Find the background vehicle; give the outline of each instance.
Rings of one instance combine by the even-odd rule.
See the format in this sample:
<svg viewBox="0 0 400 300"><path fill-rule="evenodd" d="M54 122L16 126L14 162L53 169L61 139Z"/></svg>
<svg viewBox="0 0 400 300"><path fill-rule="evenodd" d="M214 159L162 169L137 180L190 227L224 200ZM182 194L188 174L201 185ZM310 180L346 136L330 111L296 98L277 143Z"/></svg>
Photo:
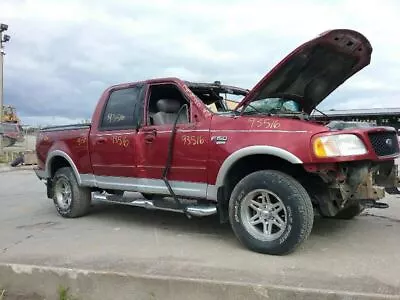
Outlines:
<svg viewBox="0 0 400 300"><path fill-rule="evenodd" d="M17 142L22 142L24 141L24 137L22 129L20 125L16 123L0 123L0 134L3 140L3 145L4 147L8 147L12 146Z"/></svg>
<svg viewBox="0 0 400 300"><path fill-rule="evenodd" d="M172 78L162 78L112 86L102 93L91 119L92 123L46 128L39 133L36 148L38 160L37 176L46 181L48 198L52 198L59 214L65 217L79 217L88 213L92 198L151 208L181 212L191 216L204 216L217 214L222 222L229 221L236 236L245 246L254 251L271 254L287 254L307 239L313 225L314 210L326 217L351 219L356 216L366 207L385 208L387 204L379 202L385 195L385 187L398 186L397 167L393 162L399 155L396 131L392 127L330 126L315 121L310 114L320 102L348 78L369 64L372 48L367 39L359 33L351 30L334 30L325 33L297 48L272 70L251 90L214 83L194 83ZM241 101L234 110L225 107L224 98L239 97ZM122 195L126 191L141 192L146 199L130 200ZM209 109L209 105L215 105L214 112Z"/></svg>

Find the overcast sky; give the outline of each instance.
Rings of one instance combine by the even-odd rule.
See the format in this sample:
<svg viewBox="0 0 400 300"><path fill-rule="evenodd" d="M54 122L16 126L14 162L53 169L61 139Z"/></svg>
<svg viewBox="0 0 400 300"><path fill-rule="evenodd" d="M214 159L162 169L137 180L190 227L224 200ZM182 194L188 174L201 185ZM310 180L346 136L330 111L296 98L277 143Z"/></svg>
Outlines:
<svg viewBox="0 0 400 300"><path fill-rule="evenodd" d="M324 109L387 107L400 107L400 59L400 41L397 36L400 25L400 1L359 1L311 0L307 1L229 0L202 0L192 1L164 0L156 1L114 0L0 0L0 21L9 25L10 42L6 45L5 70L5 103L14 105L25 124L62 124L90 117L100 94L108 85L163 76L174 76L195 81L215 81L250 88L278 62L298 45L329 29L338 28L355 29L366 35L373 47L371 64L340 87L318 107Z"/></svg>

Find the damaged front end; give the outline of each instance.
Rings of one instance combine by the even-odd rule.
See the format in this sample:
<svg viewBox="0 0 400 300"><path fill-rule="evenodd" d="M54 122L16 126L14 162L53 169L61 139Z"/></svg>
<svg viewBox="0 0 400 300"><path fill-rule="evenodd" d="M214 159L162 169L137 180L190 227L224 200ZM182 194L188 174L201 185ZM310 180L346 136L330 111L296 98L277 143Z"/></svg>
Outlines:
<svg viewBox="0 0 400 300"><path fill-rule="evenodd" d="M328 165L319 169L314 172L322 179L318 185L314 183L309 190L322 215L327 216L334 216L347 207L360 203L363 207L387 208L388 204L377 202L385 197L385 191L389 193L398 193L398 188L400 185L398 166L394 163L394 159L389 161L381 162L360 161L354 162L340 163L333 165Z"/></svg>

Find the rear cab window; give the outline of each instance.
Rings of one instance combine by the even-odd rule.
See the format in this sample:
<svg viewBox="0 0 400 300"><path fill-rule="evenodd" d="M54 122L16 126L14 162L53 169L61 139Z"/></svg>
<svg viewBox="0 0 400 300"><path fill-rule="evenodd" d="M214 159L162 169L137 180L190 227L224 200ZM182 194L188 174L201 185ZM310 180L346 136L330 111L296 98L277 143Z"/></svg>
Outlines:
<svg viewBox="0 0 400 300"><path fill-rule="evenodd" d="M115 90L111 93L105 105L102 116L99 128L101 130L112 130L135 129L140 125L142 120L143 96L143 88L140 86L131 87Z"/></svg>

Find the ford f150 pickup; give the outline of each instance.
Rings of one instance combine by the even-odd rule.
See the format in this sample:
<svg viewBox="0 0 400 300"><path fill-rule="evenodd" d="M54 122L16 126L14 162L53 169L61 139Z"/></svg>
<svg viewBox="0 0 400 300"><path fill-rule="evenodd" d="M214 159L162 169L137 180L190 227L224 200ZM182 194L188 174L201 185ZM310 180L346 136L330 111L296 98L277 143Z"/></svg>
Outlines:
<svg viewBox="0 0 400 300"><path fill-rule="evenodd" d="M307 238L312 230L315 212L326 218L351 219L367 207L386 208L388 204L378 201L385 197L385 188L398 187L399 181L395 160L399 155L399 145L395 129L390 127L348 126L337 126L332 122L316 122L312 113L325 98L345 81L370 63L372 48L365 36L353 30L338 29L325 32L298 47L260 80L252 90L226 85L219 83L195 83L173 78L162 78L115 85L105 90L99 100L89 124L44 128L38 135L36 150L38 161L37 176L47 184L47 198L52 198L59 215L69 218L87 215L92 199L111 201L155 209L173 210L191 216L207 216L216 214L222 222L229 222L238 240L250 250L268 254L281 255L291 252ZM133 199L126 196L125 192L140 192L144 197ZM229 98L239 102L234 109L229 109L225 100Z"/></svg>

